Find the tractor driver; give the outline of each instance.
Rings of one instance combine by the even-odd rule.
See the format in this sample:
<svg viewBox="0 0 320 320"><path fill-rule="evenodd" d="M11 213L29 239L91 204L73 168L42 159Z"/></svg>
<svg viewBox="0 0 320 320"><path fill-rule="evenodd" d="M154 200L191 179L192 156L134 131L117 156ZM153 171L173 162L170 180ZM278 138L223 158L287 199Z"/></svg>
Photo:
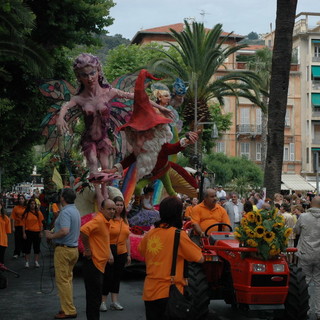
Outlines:
<svg viewBox="0 0 320 320"><path fill-rule="evenodd" d="M224 223L230 225L230 220L226 210L221 206L217 204L217 200L216 191L210 188L204 192L204 200L199 204L195 206L192 210L191 216L194 230L198 234L202 237L205 235L204 233L207 228L211 225L218 223ZM217 226L213 228L212 227L211 231L219 230ZM224 229L228 230L225 226Z"/></svg>

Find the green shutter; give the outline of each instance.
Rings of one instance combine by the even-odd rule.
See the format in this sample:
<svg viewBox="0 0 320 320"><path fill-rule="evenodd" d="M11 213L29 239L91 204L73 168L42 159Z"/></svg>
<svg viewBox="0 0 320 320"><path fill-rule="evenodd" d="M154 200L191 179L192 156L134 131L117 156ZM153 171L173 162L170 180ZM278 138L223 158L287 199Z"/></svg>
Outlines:
<svg viewBox="0 0 320 320"><path fill-rule="evenodd" d="M320 93L312 93L312 103L314 107L320 107Z"/></svg>
<svg viewBox="0 0 320 320"><path fill-rule="evenodd" d="M312 66L312 77L315 78L320 78L320 66Z"/></svg>

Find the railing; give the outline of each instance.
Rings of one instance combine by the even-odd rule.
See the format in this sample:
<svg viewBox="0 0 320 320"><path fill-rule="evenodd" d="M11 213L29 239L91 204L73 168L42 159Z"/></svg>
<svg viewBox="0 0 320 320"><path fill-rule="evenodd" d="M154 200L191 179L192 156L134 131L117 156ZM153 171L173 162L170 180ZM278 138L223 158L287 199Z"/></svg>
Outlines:
<svg viewBox="0 0 320 320"><path fill-rule="evenodd" d="M317 57L313 56L312 58L312 62L320 62L320 57Z"/></svg>
<svg viewBox="0 0 320 320"><path fill-rule="evenodd" d="M312 83L312 89L315 90L320 90L320 81L318 80L313 80Z"/></svg>
<svg viewBox="0 0 320 320"><path fill-rule="evenodd" d="M238 125L236 127L237 134L261 134L262 128L262 126L260 125L242 124Z"/></svg>
<svg viewBox="0 0 320 320"><path fill-rule="evenodd" d="M312 117L320 117L320 108L313 107L312 110Z"/></svg>
<svg viewBox="0 0 320 320"><path fill-rule="evenodd" d="M312 144L315 145L320 145L320 138L316 138L312 139Z"/></svg>

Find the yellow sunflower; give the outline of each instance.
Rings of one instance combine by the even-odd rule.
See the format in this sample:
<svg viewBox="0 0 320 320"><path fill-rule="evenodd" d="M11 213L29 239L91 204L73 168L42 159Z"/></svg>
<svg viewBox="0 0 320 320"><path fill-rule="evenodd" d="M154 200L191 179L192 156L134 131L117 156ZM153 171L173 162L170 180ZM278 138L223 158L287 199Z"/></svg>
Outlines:
<svg viewBox="0 0 320 320"><path fill-rule="evenodd" d="M258 245L258 244L255 240L251 239L249 239L246 241L249 246L252 247L257 247Z"/></svg>
<svg viewBox="0 0 320 320"><path fill-rule="evenodd" d="M284 235L287 239L289 237L292 232L292 228L287 228L289 229L286 229L285 233L284 231Z"/></svg>
<svg viewBox="0 0 320 320"><path fill-rule="evenodd" d="M271 231L272 232L269 231L265 232L265 233L263 237L264 240L269 243L273 241L275 237L275 233Z"/></svg>
<svg viewBox="0 0 320 320"><path fill-rule="evenodd" d="M255 221L255 213L253 212L248 212L246 216L247 216L248 223L249 222L254 223Z"/></svg>
<svg viewBox="0 0 320 320"><path fill-rule="evenodd" d="M262 226L261 225L257 226L254 230L255 234L255 237L260 238L262 238L264 236L265 232L265 228Z"/></svg>
<svg viewBox="0 0 320 320"><path fill-rule="evenodd" d="M284 224L282 222L278 222L274 224L273 227L273 228L278 229L280 229L284 227Z"/></svg>
<svg viewBox="0 0 320 320"><path fill-rule="evenodd" d="M248 237L253 238L255 237L255 233L254 230L250 229L251 228L246 228L245 231Z"/></svg>
<svg viewBox="0 0 320 320"><path fill-rule="evenodd" d="M240 223L242 227L244 227L248 225L248 221L245 217L243 218L242 219Z"/></svg>
<svg viewBox="0 0 320 320"><path fill-rule="evenodd" d="M234 234L235 237L237 238L241 238L241 234L239 232L235 231Z"/></svg>
<svg viewBox="0 0 320 320"><path fill-rule="evenodd" d="M256 216L255 219L257 224L260 225L262 224L262 215L258 212L256 212Z"/></svg>
<svg viewBox="0 0 320 320"><path fill-rule="evenodd" d="M269 252L270 256L275 256L279 254L280 253L280 249L271 249Z"/></svg>

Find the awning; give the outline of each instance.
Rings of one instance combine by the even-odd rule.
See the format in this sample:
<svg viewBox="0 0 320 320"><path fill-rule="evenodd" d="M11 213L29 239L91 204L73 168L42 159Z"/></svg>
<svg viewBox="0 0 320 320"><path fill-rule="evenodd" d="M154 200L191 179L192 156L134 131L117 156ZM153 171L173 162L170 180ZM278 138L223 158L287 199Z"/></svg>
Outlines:
<svg viewBox="0 0 320 320"><path fill-rule="evenodd" d="M315 78L320 78L320 66L312 66L312 77Z"/></svg>
<svg viewBox="0 0 320 320"><path fill-rule="evenodd" d="M281 178L281 182L282 182L281 186L281 190L286 190L305 191L314 191L314 186L309 183L301 176L297 174L283 174Z"/></svg>
<svg viewBox="0 0 320 320"><path fill-rule="evenodd" d="M313 106L316 107L320 107L320 93L312 93L311 99L312 101Z"/></svg>
<svg viewBox="0 0 320 320"><path fill-rule="evenodd" d="M320 44L320 39L312 39L312 43L316 43Z"/></svg>

